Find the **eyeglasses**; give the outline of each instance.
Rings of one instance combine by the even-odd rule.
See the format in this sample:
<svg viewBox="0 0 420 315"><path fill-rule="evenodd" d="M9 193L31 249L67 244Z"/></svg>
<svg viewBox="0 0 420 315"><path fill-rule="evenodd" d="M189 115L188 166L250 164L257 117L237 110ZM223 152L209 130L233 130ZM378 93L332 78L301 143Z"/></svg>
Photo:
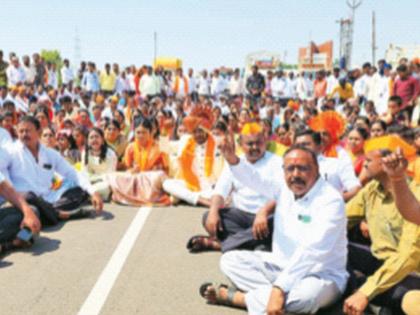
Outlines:
<svg viewBox="0 0 420 315"><path fill-rule="evenodd" d="M307 165L292 165L285 167L284 166L284 171L289 174L293 173L296 170L301 173L309 173L307 172L311 171L311 167Z"/></svg>

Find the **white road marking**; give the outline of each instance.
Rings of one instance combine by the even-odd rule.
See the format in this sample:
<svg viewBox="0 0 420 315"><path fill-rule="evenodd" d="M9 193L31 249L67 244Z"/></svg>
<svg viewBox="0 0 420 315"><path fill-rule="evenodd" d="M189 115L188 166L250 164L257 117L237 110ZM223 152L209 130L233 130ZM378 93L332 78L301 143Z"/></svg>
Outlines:
<svg viewBox="0 0 420 315"><path fill-rule="evenodd" d="M151 207L141 207L117 247L107 265L79 311L77 315L95 315L99 314L123 266L136 240L142 229L147 218L151 211Z"/></svg>

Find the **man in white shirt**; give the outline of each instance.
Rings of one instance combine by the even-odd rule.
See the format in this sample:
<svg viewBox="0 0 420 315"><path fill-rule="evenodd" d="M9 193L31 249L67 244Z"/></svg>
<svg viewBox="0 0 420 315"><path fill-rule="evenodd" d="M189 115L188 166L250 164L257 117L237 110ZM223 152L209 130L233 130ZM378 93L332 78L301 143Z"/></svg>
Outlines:
<svg viewBox="0 0 420 315"><path fill-rule="evenodd" d="M279 70L276 74L276 75L271 81L271 89L272 95L275 100L280 100L280 101L282 105L286 105L288 100L290 97L289 92L288 81L285 77L284 79L284 75L283 71Z"/></svg>
<svg viewBox="0 0 420 315"><path fill-rule="evenodd" d="M197 252L205 250L220 250L224 252L236 249L269 249L271 244L272 224L272 217L267 214L273 210L275 204L274 200L270 200L253 189L244 185L234 177L228 165L225 165L213 191L210 207L210 211L205 213L203 217L203 225L211 237L196 236L190 239L187 247L192 252ZM276 169L282 169L282 158L266 151L266 141L261 125L254 123L246 123L240 136L240 142L244 155L241 159L260 174L264 178L271 178L273 184L282 178L271 170ZM232 200L229 205L228 199Z"/></svg>
<svg viewBox="0 0 420 315"><path fill-rule="evenodd" d="M23 67L25 74L25 83L29 84L33 84L35 79L36 71L34 66L30 64L30 57L26 55L22 57Z"/></svg>
<svg viewBox="0 0 420 315"><path fill-rule="evenodd" d="M225 87L225 83L224 78L220 75L220 71L217 69L215 69L214 72L212 80L211 79L210 92L211 96L216 97L216 98L224 91Z"/></svg>
<svg viewBox="0 0 420 315"><path fill-rule="evenodd" d="M345 288L348 276L346 269L347 257L346 220L343 199L337 191L320 177L317 158L314 152L302 147L292 147L284 154L284 182L278 187L270 181L263 178L254 170L236 156L233 137L223 139L219 147L236 179L267 197L276 199L276 209L274 215L274 227L272 252L248 251L231 251L223 255L220 262L221 270L234 284L237 289L224 286L215 287L215 284L208 283L201 285L200 292L210 303L231 305L248 309L248 314L259 315L265 314L304 313L315 314L319 309L330 305L339 299Z"/></svg>
<svg viewBox="0 0 420 315"><path fill-rule="evenodd" d="M189 68L188 71L188 79L189 97L190 95L193 101L197 101L198 97L197 92L197 82L192 68Z"/></svg>
<svg viewBox="0 0 420 315"><path fill-rule="evenodd" d="M14 86L25 83L26 78L24 69L20 66L18 58L14 56L14 57L11 58L11 63L7 69L6 72L8 80L8 85L9 87Z"/></svg>
<svg viewBox="0 0 420 315"><path fill-rule="evenodd" d="M74 79L74 75L73 71L70 67L70 63L68 59L64 59L63 63L63 67L61 69L61 75L63 87L69 87L70 90L73 83Z"/></svg>
<svg viewBox="0 0 420 315"><path fill-rule="evenodd" d="M139 89L140 93L143 98L148 98L149 100L160 93L160 89L158 80L154 74L153 71L152 67L149 66L146 73L142 75L142 76L139 83Z"/></svg>
<svg viewBox="0 0 420 315"><path fill-rule="evenodd" d="M333 71L333 73L328 76L327 79L327 89L326 91L327 95L330 95L334 89L339 83L340 69L338 68L334 68Z"/></svg>
<svg viewBox="0 0 420 315"><path fill-rule="evenodd" d="M243 95L245 91L244 83L242 78L240 76L240 71L239 69L235 69L234 73L229 82L228 89L229 87L229 95L233 98Z"/></svg>
<svg viewBox="0 0 420 315"><path fill-rule="evenodd" d="M0 172L0 200L5 200L11 203L15 207L0 208L0 255L4 254L7 250L15 249L16 248L29 246L32 242L27 242L20 239L16 236L21 228L28 228L32 233L34 235L39 233L41 228L41 224L37 216L21 195L15 191L15 190L6 179L2 172Z"/></svg>
<svg viewBox="0 0 420 315"><path fill-rule="evenodd" d="M20 193L25 194L28 203L37 207L41 214L42 223L53 224L57 223L59 219L65 220L83 216L88 213L80 207L87 199L86 189L90 195L92 203L97 213L101 213L103 206L103 202L100 196L93 188L90 184L87 179L80 177L72 166L56 151L46 147L40 143L40 125L38 120L31 116L24 116L21 120L18 126L18 136L19 140L5 151L0 153L0 171L7 170L8 174L15 189ZM69 186L63 184L57 191L52 188L56 178L57 173L63 178L63 182L69 183Z"/></svg>
<svg viewBox="0 0 420 315"><path fill-rule="evenodd" d="M370 80L372 79L371 72L371 64L369 63L364 63L362 69L362 75L355 81L354 86L354 90L357 97L359 97L359 103L363 103L367 100L369 93Z"/></svg>
<svg viewBox="0 0 420 315"><path fill-rule="evenodd" d="M199 79L198 86L198 92L199 96L201 96L208 97L210 94L210 79L208 78L208 74L207 70L203 70L202 73L202 74Z"/></svg>
<svg viewBox="0 0 420 315"><path fill-rule="evenodd" d="M308 148L317 154L319 167L319 172L321 177L339 191L343 195L343 199L346 201L350 200L361 188L361 184L354 171L352 164L346 163L336 158L329 158L321 154L322 149L321 138L320 134L311 130L303 130L296 133L294 137L294 144Z"/></svg>
<svg viewBox="0 0 420 315"><path fill-rule="evenodd" d="M222 158L218 153L215 139L210 133L213 123L211 107L207 106L196 106L189 115L183 119L184 128L192 135L181 138L177 155L178 167L178 174L177 179L168 179L163 182L163 189L168 193L178 199L185 201L190 204L195 205L209 206L213 187L220 173Z"/></svg>

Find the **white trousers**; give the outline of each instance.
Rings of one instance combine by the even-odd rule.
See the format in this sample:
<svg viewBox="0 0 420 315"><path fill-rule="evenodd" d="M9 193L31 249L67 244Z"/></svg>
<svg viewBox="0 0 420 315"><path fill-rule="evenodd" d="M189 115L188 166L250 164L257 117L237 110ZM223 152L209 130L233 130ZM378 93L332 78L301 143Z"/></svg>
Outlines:
<svg viewBox="0 0 420 315"><path fill-rule="evenodd" d="M278 266L264 261L260 252L244 251L231 251L226 253L221 257L220 266L222 271L233 283L238 288L246 293L245 297L248 313L252 315L261 315L265 314L273 284L281 270ZM286 295L285 310L289 313L299 313L314 314L321 308L331 305L340 298L341 292L335 283L331 280L323 279L316 275L311 275L298 282Z"/></svg>
<svg viewBox="0 0 420 315"><path fill-rule="evenodd" d="M168 179L163 182L163 190L169 194L190 204L196 205L200 197L210 199L212 194L212 190L211 189L195 192L189 189L184 181L180 179Z"/></svg>

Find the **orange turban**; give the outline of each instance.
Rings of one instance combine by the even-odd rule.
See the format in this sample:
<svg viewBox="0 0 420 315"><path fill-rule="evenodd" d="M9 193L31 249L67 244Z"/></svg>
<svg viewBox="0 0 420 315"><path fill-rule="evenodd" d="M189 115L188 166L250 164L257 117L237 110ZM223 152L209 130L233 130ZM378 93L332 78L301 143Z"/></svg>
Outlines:
<svg viewBox="0 0 420 315"><path fill-rule="evenodd" d="M408 160L413 160L416 156L416 149L412 146L403 140L403 139L396 135L390 135L388 136L384 136L371 139L365 142L364 149L365 154L377 150L388 150L392 152L396 151L397 148L401 148L404 156Z"/></svg>
<svg viewBox="0 0 420 315"><path fill-rule="evenodd" d="M326 148L324 150L324 154L329 157L337 157L336 146L339 142L341 136L344 134L346 125L345 119L341 115L334 111L327 111L321 113L316 116L311 118L308 122L309 127L314 131L319 132L327 132L331 139L331 143L327 144Z"/></svg>
<svg viewBox="0 0 420 315"><path fill-rule="evenodd" d="M245 135L245 136L258 134L262 132L263 130L263 129L260 124L259 124L255 122L250 122L244 124L241 130L241 135Z"/></svg>
<svg viewBox="0 0 420 315"><path fill-rule="evenodd" d="M295 111L296 113L299 110L300 106L300 105L297 101L291 100L289 100L287 104L289 108Z"/></svg>
<svg viewBox="0 0 420 315"><path fill-rule="evenodd" d="M211 106L196 105L192 110L189 115L183 121L184 126L186 127L187 131L191 133L197 128L201 128L208 132L210 131L213 125L214 119Z"/></svg>

